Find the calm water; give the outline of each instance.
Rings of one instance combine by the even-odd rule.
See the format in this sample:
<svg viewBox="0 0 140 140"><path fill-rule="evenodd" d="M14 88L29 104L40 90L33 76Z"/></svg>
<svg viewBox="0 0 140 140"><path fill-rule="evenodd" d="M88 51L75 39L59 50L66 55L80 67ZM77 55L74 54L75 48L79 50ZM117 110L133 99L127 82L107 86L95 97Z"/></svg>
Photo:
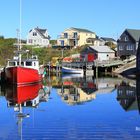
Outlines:
<svg viewBox="0 0 140 140"><path fill-rule="evenodd" d="M67 75L62 78L52 77L44 79L43 85L37 85L19 88L10 86L1 86L0 111L0 140L68 140L131 140L140 139L140 115L139 111L140 103L140 97L139 99L140 89L139 80L128 80L124 78L107 77L95 79L91 77L80 78Z"/></svg>

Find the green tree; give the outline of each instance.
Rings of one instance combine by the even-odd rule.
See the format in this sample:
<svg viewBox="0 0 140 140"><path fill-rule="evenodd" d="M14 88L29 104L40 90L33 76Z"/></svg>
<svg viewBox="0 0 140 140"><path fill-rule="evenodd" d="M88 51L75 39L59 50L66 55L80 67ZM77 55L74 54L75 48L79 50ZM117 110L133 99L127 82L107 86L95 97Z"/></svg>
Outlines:
<svg viewBox="0 0 140 140"><path fill-rule="evenodd" d="M9 39L0 38L0 65L6 65L6 60L12 58L14 50L15 49L13 45L15 43L16 39L9 38Z"/></svg>
<svg viewBox="0 0 140 140"><path fill-rule="evenodd" d="M117 45L112 42L107 42L104 44L110 47L110 48L114 50L117 46Z"/></svg>
<svg viewBox="0 0 140 140"><path fill-rule="evenodd" d="M52 46L57 44L57 40L50 40L50 43Z"/></svg>

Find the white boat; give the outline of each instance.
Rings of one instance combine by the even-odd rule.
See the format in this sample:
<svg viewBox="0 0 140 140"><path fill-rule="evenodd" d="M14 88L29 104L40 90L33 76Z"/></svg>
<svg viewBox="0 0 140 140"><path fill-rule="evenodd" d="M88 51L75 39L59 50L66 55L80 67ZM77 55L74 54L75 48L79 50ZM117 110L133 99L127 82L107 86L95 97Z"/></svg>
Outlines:
<svg viewBox="0 0 140 140"><path fill-rule="evenodd" d="M62 73L62 79L68 79L79 78L83 78L84 75L79 73L73 73L75 74L71 73Z"/></svg>
<svg viewBox="0 0 140 140"><path fill-rule="evenodd" d="M83 76L84 72L83 69L77 68L68 67L62 66L62 73L66 73L77 74L82 74Z"/></svg>

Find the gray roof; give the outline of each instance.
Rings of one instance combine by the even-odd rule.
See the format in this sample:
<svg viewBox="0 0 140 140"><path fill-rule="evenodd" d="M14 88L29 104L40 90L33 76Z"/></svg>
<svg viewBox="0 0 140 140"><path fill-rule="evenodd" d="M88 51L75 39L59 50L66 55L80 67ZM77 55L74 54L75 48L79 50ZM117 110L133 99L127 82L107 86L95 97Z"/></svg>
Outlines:
<svg viewBox="0 0 140 140"><path fill-rule="evenodd" d="M101 39L97 38L93 38L89 37L91 38L87 38L87 40L91 40L96 41L94 40L98 41L96 40L103 41Z"/></svg>
<svg viewBox="0 0 140 140"><path fill-rule="evenodd" d="M47 30L48 29L41 29L37 27L37 28L34 29L45 39L49 39L49 37L47 37L44 35Z"/></svg>
<svg viewBox="0 0 140 140"><path fill-rule="evenodd" d="M95 33L91 31L86 29L78 28L71 27L70 29L73 29L78 31L81 32L93 33Z"/></svg>
<svg viewBox="0 0 140 140"><path fill-rule="evenodd" d="M128 33L135 41L139 41L140 35L140 30L132 29L127 29L124 31L128 32Z"/></svg>
<svg viewBox="0 0 140 140"><path fill-rule="evenodd" d="M103 53L113 53L115 52L111 49L109 48L111 47L105 46L90 46L90 48L91 48L98 52Z"/></svg>
<svg viewBox="0 0 140 140"><path fill-rule="evenodd" d="M109 42L116 42L116 40L112 38L105 37L101 37L102 40Z"/></svg>

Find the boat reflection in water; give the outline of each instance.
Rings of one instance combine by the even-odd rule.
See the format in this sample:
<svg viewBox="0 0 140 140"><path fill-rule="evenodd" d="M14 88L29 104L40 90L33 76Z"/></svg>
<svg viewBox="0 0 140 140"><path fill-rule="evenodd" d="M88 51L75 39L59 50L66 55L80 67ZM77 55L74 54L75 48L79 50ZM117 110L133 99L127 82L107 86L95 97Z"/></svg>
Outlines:
<svg viewBox="0 0 140 140"><path fill-rule="evenodd" d="M111 82L114 81L114 78L101 78L95 79L95 78L90 76L88 77L74 77L74 75L71 76L69 73L69 75L62 77L62 82L57 87L58 94L61 96L62 100L68 104L73 105L79 104L83 104L83 103L91 101L95 99L97 94L106 93L111 93L116 87L116 83L118 82Z"/></svg>
<svg viewBox="0 0 140 140"><path fill-rule="evenodd" d="M30 107L31 108L37 108L40 102L47 102L50 94L50 91L48 87L43 85L40 83L38 84L31 85L25 86L20 86L20 87L12 85L5 86L2 88L6 99L7 101L7 106L11 108L14 108L14 112L16 112L16 113L18 128L19 135L21 136L21 140L22 138L22 124L23 118L31 117L29 113L26 113L26 108ZM24 107L24 111L23 109Z"/></svg>
<svg viewBox="0 0 140 140"><path fill-rule="evenodd" d="M124 110L126 111L139 110L140 113L140 79L136 79L136 81L122 81L117 87L117 99Z"/></svg>
<svg viewBox="0 0 140 140"><path fill-rule="evenodd" d="M5 96L8 102L8 106L15 106L19 104L23 104L23 106L28 106L29 104L33 106L37 105L39 101L35 98L38 97L38 93L41 88L41 84L34 84L36 85L24 86L20 87L14 86L10 86L6 87L6 91Z"/></svg>
<svg viewBox="0 0 140 140"><path fill-rule="evenodd" d="M5 88L5 96L7 100L8 106L9 107L13 107L11 106L17 107L20 103L23 107L26 106L37 107L39 105L40 101L46 101L44 100L45 98L47 102L48 97L49 94L44 91L46 91L46 87L41 84L33 84L35 85L25 86L20 87L14 86L12 85ZM48 92L50 92L49 90ZM46 95L47 97L45 97Z"/></svg>

